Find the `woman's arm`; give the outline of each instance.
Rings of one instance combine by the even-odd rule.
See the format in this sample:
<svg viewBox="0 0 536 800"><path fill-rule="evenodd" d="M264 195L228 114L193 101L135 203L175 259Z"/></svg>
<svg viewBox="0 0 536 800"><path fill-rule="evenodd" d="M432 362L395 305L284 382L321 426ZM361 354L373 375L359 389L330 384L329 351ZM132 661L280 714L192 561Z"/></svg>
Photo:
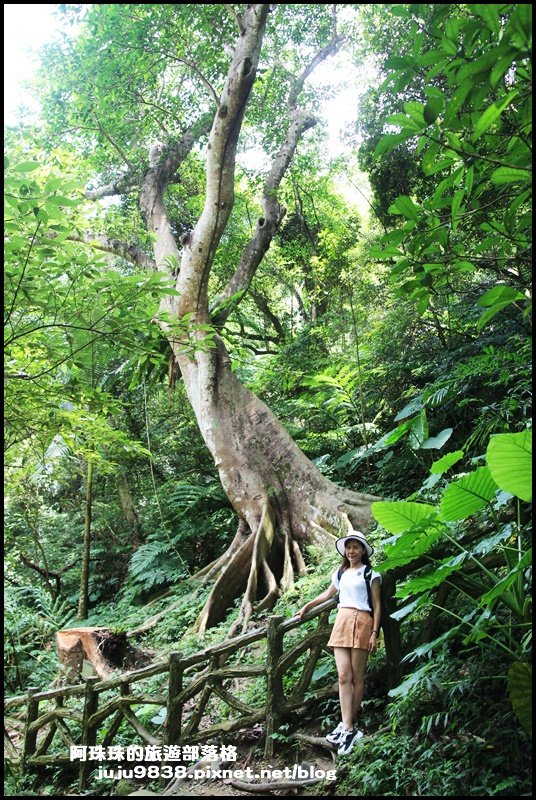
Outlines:
<svg viewBox="0 0 536 800"><path fill-rule="evenodd" d="M324 602L333 597L337 594L337 590L332 582L327 590L320 594L312 600L305 604L297 613L297 617L303 618L304 614L316 606Z"/></svg>
<svg viewBox="0 0 536 800"><path fill-rule="evenodd" d="M373 625L368 648L369 652L374 652L377 647L377 642L381 619L381 580L377 577L371 584L372 605L373 615Z"/></svg>

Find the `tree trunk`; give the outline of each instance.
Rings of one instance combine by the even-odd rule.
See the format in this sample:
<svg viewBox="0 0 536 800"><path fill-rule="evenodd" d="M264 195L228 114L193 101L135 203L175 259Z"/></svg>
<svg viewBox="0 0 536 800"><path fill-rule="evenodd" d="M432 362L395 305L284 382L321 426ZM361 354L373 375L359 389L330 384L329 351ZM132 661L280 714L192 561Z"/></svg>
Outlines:
<svg viewBox="0 0 536 800"><path fill-rule="evenodd" d="M126 474L122 473L119 477L118 482L118 493L121 506L125 520L132 529L133 533L133 538L132 542L135 548L142 543L142 532L139 518L129 486Z"/></svg>
<svg viewBox="0 0 536 800"><path fill-rule="evenodd" d="M230 633L246 627L253 611L271 607L281 591L291 586L295 570L303 573L305 565L298 545L308 540L332 546L335 534L346 532L348 521L360 529L368 527L372 497L344 489L327 480L302 453L268 407L237 380L231 369L230 359L220 337L207 331L207 323L221 327L247 290L286 211L278 202L278 189L303 133L317 123L313 115L297 105L306 79L317 65L338 49L342 38L337 35L335 18L330 39L292 83L287 97L288 127L266 178L262 201L263 209L228 285L209 309L208 281L216 249L226 227L234 202L235 158L239 134L256 72L269 8L268 4L248 4L239 19L239 32L225 84L217 103L206 151L206 184L204 208L195 226L183 243L182 252L175 240L164 200L164 190L195 141L194 127L185 133L177 146L160 159L156 150L144 179L140 199L141 212L154 238L155 267L176 277L177 294L162 302L160 324L169 339L201 432L218 470L222 485L239 518L238 531L227 552L203 572L207 581L215 578L214 587L197 624L201 631L222 620L237 597L244 593L239 616ZM187 314L187 326L180 321Z"/></svg>
<svg viewBox="0 0 536 800"><path fill-rule="evenodd" d="M89 460L87 465L85 518L83 544L81 576L80 591L78 611L78 619L82 620L87 618L88 612L88 599L89 575L91 540L92 502L92 489L93 463Z"/></svg>
<svg viewBox="0 0 536 800"><path fill-rule="evenodd" d="M270 607L282 591L292 585L294 572L303 570L303 561L299 554L299 544L307 541L331 547L335 540L333 534L343 535L347 528L347 518L358 529L367 529L370 519L370 504L376 498L340 487L325 478L301 451L268 407L237 380L230 367L230 359L220 338L216 336L216 349L198 353L195 361L177 353L187 393L205 442L213 457L224 489L239 518L243 521L228 551L208 574L216 583L198 622L200 631L221 621L237 596L245 590L241 611L233 632L241 624L246 626L256 601L256 610Z"/></svg>

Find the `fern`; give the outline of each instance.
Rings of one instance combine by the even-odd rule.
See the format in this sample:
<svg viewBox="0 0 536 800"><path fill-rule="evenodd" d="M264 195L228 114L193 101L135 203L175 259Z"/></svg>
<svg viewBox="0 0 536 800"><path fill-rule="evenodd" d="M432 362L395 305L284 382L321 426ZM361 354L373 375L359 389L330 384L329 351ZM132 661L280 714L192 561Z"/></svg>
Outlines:
<svg viewBox="0 0 536 800"><path fill-rule="evenodd" d="M5 595L5 613L6 621L13 631L28 633L32 627L41 634L47 634L69 626L75 619L75 610L69 605L68 601L60 598L53 599L43 587L38 585L29 587L10 587Z"/></svg>
<svg viewBox="0 0 536 800"><path fill-rule="evenodd" d="M134 584L139 591L149 591L155 588L173 583L185 577L187 573L185 565L174 553L170 552L170 544L167 540L163 541L152 540L140 546L131 558L129 565L129 582Z"/></svg>
<svg viewBox="0 0 536 800"><path fill-rule="evenodd" d="M4 598L4 631L6 643L6 665L5 680L11 690L22 689L30 683L40 686L46 686L54 679L57 669L57 661L54 649L51 645L56 631L71 626L75 619L75 611L65 600L52 598L40 585L26 587L7 587Z"/></svg>
<svg viewBox="0 0 536 800"><path fill-rule="evenodd" d="M171 511L173 518L179 518L197 508L206 512L209 503L212 509L217 508L229 508L229 503L218 480L205 485L201 485L193 484L185 481L178 483L174 483L171 491L166 486L166 502L172 507Z"/></svg>

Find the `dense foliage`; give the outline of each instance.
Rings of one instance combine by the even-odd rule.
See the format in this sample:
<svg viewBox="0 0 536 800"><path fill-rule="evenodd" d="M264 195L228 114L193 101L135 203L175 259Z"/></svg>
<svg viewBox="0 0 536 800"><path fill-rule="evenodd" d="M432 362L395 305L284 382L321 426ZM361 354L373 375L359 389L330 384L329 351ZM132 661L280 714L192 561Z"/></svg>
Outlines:
<svg viewBox="0 0 536 800"><path fill-rule="evenodd" d="M531 7L527 4L390 4L346 7L346 57L374 62L379 78L362 98L357 128L345 158L327 159L320 128L302 144L282 187L287 214L241 305L233 311L223 334L236 376L268 404L307 456L336 483L383 497L373 508L379 570L395 574L403 646L402 681L385 696L380 678L382 653L373 661L366 712L373 724L390 726L343 765L338 794L444 796L529 794L531 632L531 198L530 171ZM199 644L191 630L207 592L194 575L222 555L236 530L236 517L223 491L155 318L172 285L160 273L143 270L125 251L104 256L102 240L138 237L140 254L150 260L150 242L131 196L94 210L82 182L120 182L126 156L130 174L142 174L157 125L185 129L208 86L218 89L226 70L225 36L234 20L217 6L112 6L91 6L79 39L48 48L44 131L7 131L5 164L6 384L6 690L17 695L31 685L51 685L57 671L52 634L82 618L89 624L133 628L159 611L170 609L142 642L154 654ZM285 79L301 68L299 44L309 53L331 19L328 6L278 6L255 88L246 141L271 154L276 148ZM258 211L256 194L263 170L243 161L229 227L217 255L212 294L218 297ZM187 232L200 209L204 154L193 151L169 194L176 236ZM304 548L310 573L279 601L276 611L289 614L324 587L321 556ZM339 190L344 177L357 171L357 163L371 180L371 214L367 220ZM154 53L169 60L165 105ZM115 44L101 63L99 53L112 30ZM185 50L175 61L170 55L177 40ZM65 13L78 18L82 8L66 6ZM318 103L333 89L322 87Z"/></svg>

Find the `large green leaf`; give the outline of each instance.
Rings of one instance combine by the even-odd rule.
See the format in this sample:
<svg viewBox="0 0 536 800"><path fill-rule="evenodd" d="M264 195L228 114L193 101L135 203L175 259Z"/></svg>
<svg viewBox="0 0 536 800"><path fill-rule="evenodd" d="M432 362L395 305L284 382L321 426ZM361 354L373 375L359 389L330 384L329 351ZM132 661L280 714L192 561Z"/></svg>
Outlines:
<svg viewBox="0 0 536 800"><path fill-rule="evenodd" d="M447 471L462 458L464 454L462 450L458 450L445 455L433 463L429 471L433 474L442 474Z"/></svg>
<svg viewBox="0 0 536 800"><path fill-rule="evenodd" d="M427 504L402 501L391 502L381 501L377 501L372 504L372 513L377 522L388 531L391 533L399 533L409 529L416 523L426 518L437 514L435 507Z"/></svg>
<svg viewBox="0 0 536 800"><path fill-rule="evenodd" d="M412 449L418 449L423 446L424 442L428 441L428 424L426 416L426 410L423 408L414 420L412 420L409 432L409 444Z"/></svg>
<svg viewBox="0 0 536 800"><path fill-rule="evenodd" d="M443 111L444 103L444 98L435 97L429 99L424 109L423 113L425 121L429 124L433 124L433 123L441 113Z"/></svg>
<svg viewBox="0 0 536 800"><path fill-rule="evenodd" d="M397 589L396 596L401 597L418 594L428 591L438 586L442 583L453 573L462 569L468 554L464 552L453 557L449 557L436 566L429 572L419 575L403 584Z"/></svg>
<svg viewBox="0 0 536 800"><path fill-rule="evenodd" d="M518 182L526 182L531 180L531 173L529 170L521 169L514 167L506 167L499 167L492 173L491 178L492 183L496 185Z"/></svg>
<svg viewBox="0 0 536 800"><path fill-rule="evenodd" d="M458 481L449 485L445 492L441 501L440 508L441 513L446 521L454 521L461 520L483 509L488 502L492 500L498 487L492 477L488 467L480 467L476 471L465 476Z"/></svg>
<svg viewBox="0 0 536 800"><path fill-rule="evenodd" d="M516 434L498 434L491 437L488 446L486 456L491 475L498 485L503 489L528 502L532 501L532 430L527 430Z"/></svg>
<svg viewBox="0 0 536 800"><path fill-rule="evenodd" d="M404 195L400 195L396 200L389 208L389 214L402 215L408 219L418 221L421 214L421 210L413 201L409 196Z"/></svg>
<svg viewBox="0 0 536 800"><path fill-rule="evenodd" d="M522 726L532 739L532 667L530 663L522 662L517 662L510 665L508 673L508 685L511 702L515 712Z"/></svg>
<svg viewBox="0 0 536 800"><path fill-rule="evenodd" d="M452 434L453 430L452 428L445 428L436 436L428 439L423 442L420 449L441 449L448 440Z"/></svg>
<svg viewBox="0 0 536 800"><path fill-rule="evenodd" d="M494 34L498 36L500 29L500 21L499 14L502 7L500 4L489 4L469 4L468 7L472 13L482 18L486 25Z"/></svg>
<svg viewBox="0 0 536 800"><path fill-rule="evenodd" d="M382 572L404 566L419 558L429 551L430 549L443 535L443 526L439 524L434 524L434 520L427 519L416 522L413 526L396 537L396 541L383 543L386 557L382 564Z"/></svg>
<svg viewBox="0 0 536 800"><path fill-rule="evenodd" d="M525 300L526 298L524 294L513 287L503 284L498 284L483 294L477 301L477 305L481 307L487 307L492 306L497 303L510 303L519 300Z"/></svg>
<svg viewBox="0 0 536 800"><path fill-rule="evenodd" d="M422 401L422 395L417 395L419 396L413 398L396 416L394 419L395 423L412 415L416 412L421 410L423 406Z"/></svg>
<svg viewBox="0 0 536 800"><path fill-rule="evenodd" d="M479 601L481 605L489 605L497 598L504 594L517 580L520 573L523 573L526 568L532 564L532 548L530 548L512 570L505 577L500 580L487 592L481 597Z"/></svg>
<svg viewBox="0 0 536 800"><path fill-rule="evenodd" d="M472 141L475 142L497 121L502 113L511 102L518 96L518 92L514 91L501 100L501 102L496 102L487 108L477 121L475 127L474 132L472 137Z"/></svg>

